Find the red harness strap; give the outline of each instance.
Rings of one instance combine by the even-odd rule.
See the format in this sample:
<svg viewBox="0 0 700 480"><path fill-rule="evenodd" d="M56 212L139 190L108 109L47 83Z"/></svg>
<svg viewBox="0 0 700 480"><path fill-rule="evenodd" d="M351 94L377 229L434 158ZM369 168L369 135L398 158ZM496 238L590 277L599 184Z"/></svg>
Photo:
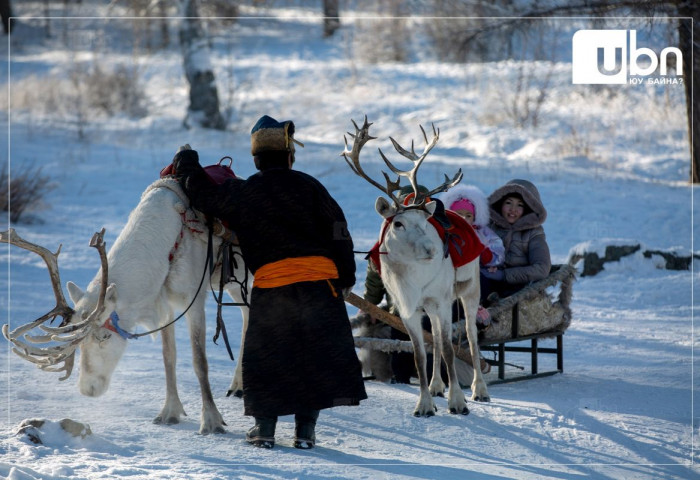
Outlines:
<svg viewBox="0 0 700 480"><path fill-rule="evenodd" d="M388 226L390 225L394 218L394 216L386 218L382 226L379 240L375 244L370 250L366 258L370 260L374 265L376 270L381 277L381 269L380 254L385 254L388 252L380 252L380 247L384 240Z"/></svg>
<svg viewBox="0 0 700 480"><path fill-rule="evenodd" d="M476 259L484 251L485 247L479 238L472 226L467 223L461 216L450 210L444 210L451 224L448 228L444 228L432 215L428 220L436 229L442 240L447 243L448 248L454 267L458 268Z"/></svg>
<svg viewBox="0 0 700 480"><path fill-rule="evenodd" d="M458 268L474 260L484 251L485 247L478 237L472 226L467 223L462 217L452 211L446 210L445 212L451 224L448 228L445 228L432 216L428 218L428 222L435 228L446 247L452 260L454 268ZM374 263L377 272L381 275L381 268L380 255L388 253L380 251L380 247L383 243L388 227L394 219L394 215L384 220L379 240L375 244L369 252L367 258Z"/></svg>
<svg viewBox="0 0 700 480"><path fill-rule="evenodd" d="M182 221L182 227L179 235L173 246L170 251L168 258L171 263L174 258L175 254L184 236L185 228L189 229L192 233L196 234L200 234L205 233L204 230L200 229L203 223L197 219L187 218L187 211L180 213Z"/></svg>

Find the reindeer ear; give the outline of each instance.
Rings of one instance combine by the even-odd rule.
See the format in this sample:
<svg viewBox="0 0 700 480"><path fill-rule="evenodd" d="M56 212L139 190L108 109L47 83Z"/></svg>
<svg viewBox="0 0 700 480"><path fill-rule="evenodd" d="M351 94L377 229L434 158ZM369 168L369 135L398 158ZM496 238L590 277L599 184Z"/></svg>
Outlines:
<svg viewBox="0 0 700 480"><path fill-rule="evenodd" d="M70 298L74 304L77 304L84 295L84 291L79 288L76 284L71 281L68 281L67 284L68 293Z"/></svg>
<svg viewBox="0 0 700 480"><path fill-rule="evenodd" d="M433 215L434 214L437 207L437 202L435 201L429 201L425 206L425 210L431 215Z"/></svg>
<svg viewBox="0 0 700 480"><path fill-rule="evenodd" d="M383 197L378 197L375 203L375 209L382 217L387 218L392 216L395 214L395 210L393 206Z"/></svg>

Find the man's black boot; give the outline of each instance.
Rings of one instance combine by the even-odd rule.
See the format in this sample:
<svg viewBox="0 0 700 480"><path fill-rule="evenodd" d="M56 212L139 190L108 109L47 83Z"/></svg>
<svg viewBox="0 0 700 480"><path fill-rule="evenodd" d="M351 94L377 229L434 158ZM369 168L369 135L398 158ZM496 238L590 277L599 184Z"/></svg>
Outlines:
<svg viewBox="0 0 700 480"><path fill-rule="evenodd" d="M246 435L246 441L257 447L269 449L273 447L275 442L274 439L277 417L255 417L255 426L248 431Z"/></svg>
<svg viewBox="0 0 700 480"><path fill-rule="evenodd" d="M300 449L312 449L315 445L315 427L319 414L319 410L305 410L307 411L297 413L295 416L295 436L294 447Z"/></svg>

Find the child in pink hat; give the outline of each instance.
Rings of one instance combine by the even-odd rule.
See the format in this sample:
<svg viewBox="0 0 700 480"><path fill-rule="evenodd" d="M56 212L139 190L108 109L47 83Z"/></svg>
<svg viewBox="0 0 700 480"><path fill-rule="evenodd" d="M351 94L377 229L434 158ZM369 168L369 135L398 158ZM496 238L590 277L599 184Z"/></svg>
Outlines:
<svg viewBox="0 0 700 480"><path fill-rule="evenodd" d="M481 256L480 262L483 267L495 267L503 263L505 258L505 249L501 238L487 226L490 222L490 215L486 196L478 187L471 185L457 185L446 192L440 197L446 208L453 211L463 217L473 227L483 244L487 247Z"/></svg>
<svg viewBox="0 0 700 480"><path fill-rule="evenodd" d="M480 262L481 266L486 269L495 268L505 261L505 248L502 240L494 231L489 228L490 216L486 196L478 187L471 185L456 185L443 194L440 198L446 208L453 211L463 217L473 228L486 248L481 255ZM490 315L486 309L480 306L477 315L478 324L486 325L490 324Z"/></svg>

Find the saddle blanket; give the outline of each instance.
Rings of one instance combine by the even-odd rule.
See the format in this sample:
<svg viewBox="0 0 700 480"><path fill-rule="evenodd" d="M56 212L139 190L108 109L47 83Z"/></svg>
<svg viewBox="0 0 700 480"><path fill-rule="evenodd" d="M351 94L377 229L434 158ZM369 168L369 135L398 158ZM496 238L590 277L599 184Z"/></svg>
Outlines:
<svg viewBox="0 0 700 480"><path fill-rule="evenodd" d="M444 210L450 225L446 227L432 215L428 220L437 231L445 246L446 256L448 251L455 270L479 257L485 248L471 225L470 225L460 216L454 212L449 210ZM367 257L372 261L378 273L381 275L381 270L380 255L384 253L380 251L380 246L383 242L388 227L392 222L394 217L389 217L384 221L381 233L380 238L370 251Z"/></svg>

